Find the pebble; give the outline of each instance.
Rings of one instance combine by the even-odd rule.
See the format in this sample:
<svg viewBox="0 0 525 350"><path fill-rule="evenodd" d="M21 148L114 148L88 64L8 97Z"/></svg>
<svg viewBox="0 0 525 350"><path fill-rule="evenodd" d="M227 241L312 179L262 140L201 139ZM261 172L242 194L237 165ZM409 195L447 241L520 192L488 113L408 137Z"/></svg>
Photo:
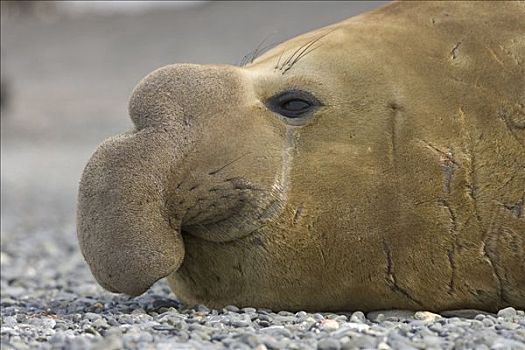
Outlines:
<svg viewBox="0 0 525 350"><path fill-rule="evenodd" d="M363 312L359 311L353 312L350 318L350 322L359 323L364 323L366 322L366 318Z"/></svg>
<svg viewBox="0 0 525 350"><path fill-rule="evenodd" d="M2 251L1 253L0 251L0 262L1 266L7 266L11 265L12 260L11 256L6 253Z"/></svg>
<svg viewBox="0 0 525 350"><path fill-rule="evenodd" d="M287 329L282 326L269 326L271 327L267 327L260 330L260 333L264 334L268 334L271 335L275 337L281 336L282 337L292 337L292 333Z"/></svg>
<svg viewBox="0 0 525 350"><path fill-rule="evenodd" d="M485 317L483 316L488 315L490 314L486 312L481 310L473 309L460 309L456 310L444 311L439 314L444 317L456 317L474 319L477 317Z"/></svg>
<svg viewBox="0 0 525 350"><path fill-rule="evenodd" d="M88 319L90 321L94 321L100 319L102 316L98 314L90 312L88 312L84 314L84 318Z"/></svg>
<svg viewBox="0 0 525 350"><path fill-rule="evenodd" d="M121 337L116 336L112 335L114 336L109 336L98 342L97 344L99 349L114 350L118 350L123 348L123 341Z"/></svg>
<svg viewBox="0 0 525 350"><path fill-rule="evenodd" d="M433 322L438 320L442 318L442 316L438 314L426 311L419 311L414 314L414 318L417 320L420 320L428 322Z"/></svg>
<svg viewBox="0 0 525 350"><path fill-rule="evenodd" d="M8 316L2 319L2 326L13 327L18 324L16 316Z"/></svg>
<svg viewBox="0 0 525 350"><path fill-rule="evenodd" d="M491 349L509 349L524 350L525 348L525 344L521 343L523 342L516 341L512 339L499 338L494 341L491 347Z"/></svg>
<svg viewBox="0 0 525 350"><path fill-rule="evenodd" d="M322 330L329 332L335 331L335 330L339 329L339 323L336 321L332 319L326 319L322 321L321 320L319 328Z"/></svg>
<svg viewBox="0 0 525 350"><path fill-rule="evenodd" d="M368 330L370 327L370 326L366 324L351 322L349 322L345 324L345 327L361 332L360 331Z"/></svg>
<svg viewBox="0 0 525 350"><path fill-rule="evenodd" d="M381 311L374 311L367 313L367 319L373 322L381 322L385 320L389 320L396 321L408 319L413 319L415 312L407 310L383 310Z"/></svg>
<svg viewBox="0 0 525 350"><path fill-rule="evenodd" d="M367 335L363 335L358 337L353 338L349 338L347 342L343 343L341 340L341 349L343 350L360 348L364 348L368 349L377 347L376 346L376 338Z"/></svg>
<svg viewBox="0 0 525 350"><path fill-rule="evenodd" d="M498 311L497 316L497 317L510 318L511 318L517 315L517 310L512 307L508 307Z"/></svg>
<svg viewBox="0 0 525 350"><path fill-rule="evenodd" d="M377 345L377 349L380 350L389 350L392 348L385 342L381 342Z"/></svg>
<svg viewBox="0 0 525 350"><path fill-rule="evenodd" d="M489 328L494 326L495 322L490 318L484 318L481 322L483 323L484 327Z"/></svg>
<svg viewBox="0 0 525 350"><path fill-rule="evenodd" d="M444 340L442 337L431 335L427 335L422 338L425 344L429 347L440 347Z"/></svg>
<svg viewBox="0 0 525 350"><path fill-rule="evenodd" d="M99 318L92 323L94 327L99 328L109 328L109 325L107 321L101 318Z"/></svg>
<svg viewBox="0 0 525 350"><path fill-rule="evenodd" d="M296 313L295 316L296 317L299 319L302 319L307 317L308 315L309 314L304 311L300 311Z"/></svg>
<svg viewBox="0 0 525 350"><path fill-rule="evenodd" d="M330 338L324 338L319 341L317 346L319 350L340 350L341 346L340 342L336 339Z"/></svg>
<svg viewBox="0 0 525 350"><path fill-rule="evenodd" d="M231 322L231 325L235 327L247 327L251 325L252 323L248 320L235 320Z"/></svg>
<svg viewBox="0 0 525 350"><path fill-rule="evenodd" d="M520 328L520 325L516 323L512 322L507 322L505 321L498 324L496 324L495 328L499 330L514 330Z"/></svg>
<svg viewBox="0 0 525 350"><path fill-rule="evenodd" d="M225 307L224 310L232 312L239 312L239 308L237 306L231 305L229 305Z"/></svg>

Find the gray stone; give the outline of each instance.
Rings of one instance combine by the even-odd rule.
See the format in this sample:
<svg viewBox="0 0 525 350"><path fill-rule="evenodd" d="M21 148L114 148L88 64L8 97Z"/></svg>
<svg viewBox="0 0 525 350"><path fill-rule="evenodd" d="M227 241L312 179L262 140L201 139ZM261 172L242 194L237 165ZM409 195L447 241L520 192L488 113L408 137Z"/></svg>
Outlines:
<svg viewBox="0 0 525 350"><path fill-rule="evenodd" d="M501 338L497 338L494 342L491 347L491 349L504 349L521 350L525 350L525 344L522 343L511 339Z"/></svg>
<svg viewBox="0 0 525 350"><path fill-rule="evenodd" d="M517 315L516 309L515 309L512 307L508 307L498 311L497 316L500 317L507 318L511 318Z"/></svg>
<svg viewBox="0 0 525 350"><path fill-rule="evenodd" d="M474 319L479 316L483 316L489 314L491 313L489 313L481 310L473 309L457 309L459 310L454 310L444 311L439 314L444 317L458 317L463 318Z"/></svg>
<svg viewBox="0 0 525 350"><path fill-rule="evenodd" d="M366 318L363 312L359 311L353 312L350 318L350 322L364 323L366 322Z"/></svg>
<svg viewBox="0 0 525 350"><path fill-rule="evenodd" d="M345 337L360 337L361 333L349 327L345 324L343 324L340 328L340 329L331 333L330 334L331 337L341 339Z"/></svg>
<svg viewBox="0 0 525 350"><path fill-rule="evenodd" d="M374 337L366 335L361 335L361 336L353 338L349 338L348 341L343 343L341 340L341 349L346 350L360 348L372 349L376 347L376 343L378 343Z"/></svg>
<svg viewBox="0 0 525 350"><path fill-rule="evenodd" d="M323 315L320 313L316 313L311 316L317 321L320 321L325 319L324 315Z"/></svg>
<svg viewBox="0 0 525 350"><path fill-rule="evenodd" d="M320 320L319 329L329 332L335 331L335 330L339 329L339 323L336 321L332 319L326 319L321 321Z"/></svg>
<svg viewBox="0 0 525 350"><path fill-rule="evenodd" d="M66 337L63 333L56 333L48 339L48 342L51 344L57 344L57 345L65 343Z"/></svg>
<svg viewBox="0 0 525 350"><path fill-rule="evenodd" d="M348 317L345 315L337 315L334 317L334 321L335 320L339 322L344 322L348 321Z"/></svg>
<svg viewBox="0 0 525 350"><path fill-rule="evenodd" d="M231 325L235 327L247 327L251 325L251 322L248 320L238 319L240 320L235 320L231 322Z"/></svg>
<svg viewBox="0 0 525 350"><path fill-rule="evenodd" d="M112 335L102 339L101 341L97 342L95 348L109 350L118 350L123 348L123 341L121 337L114 335Z"/></svg>
<svg viewBox="0 0 525 350"><path fill-rule="evenodd" d="M147 332L141 332L139 337L138 340L140 342L142 342L149 343L153 341L153 335L151 333Z"/></svg>
<svg viewBox="0 0 525 350"><path fill-rule="evenodd" d="M88 312L84 314L84 317L88 319L88 320L92 322L101 318L102 316L99 314L94 313L90 312Z"/></svg>
<svg viewBox="0 0 525 350"><path fill-rule="evenodd" d="M292 313L287 311L279 311L277 314L280 316L296 316Z"/></svg>
<svg viewBox="0 0 525 350"><path fill-rule="evenodd" d="M4 318L3 318L2 322L2 326L12 327L18 324L16 316L8 316Z"/></svg>
<svg viewBox="0 0 525 350"><path fill-rule="evenodd" d="M292 337L292 333L287 329L282 326L271 326L259 330L259 332L263 334L267 334L271 335L275 337L279 337L278 336L290 338Z"/></svg>
<svg viewBox="0 0 525 350"><path fill-rule="evenodd" d="M317 345L317 346L319 350L340 350L341 346L340 342L336 339L332 338L324 338L320 340L319 341Z"/></svg>
<svg viewBox="0 0 525 350"><path fill-rule="evenodd" d="M380 311L374 311L367 313L367 319L373 322L381 322L385 320L396 321L403 320L407 320L414 319L415 312L408 310L382 310Z"/></svg>
<svg viewBox="0 0 525 350"><path fill-rule="evenodd" d="M91 324L96 328L109 328L109 325L107 321L102 318L100 318L96 320Z"/></svg>
<svg viewBox="0 0 525 350"><path fill-rule="evenodd" d="M422 339L425 344L429 347L440 347L443 343L445 340L444 338L436 336L427 335L422 338Z"/></svg>
<svg viewBox="0 0 525 350"><path fill-rule="evenodd" d="M484 318L481 322L483 323L484 327L493 327L495 323L493 319L489 318Z"/></svg>
<svg viewBox="0 0 525 350"><path fill-rule="evenodd" d="M514 330L520 328L520 325L517 323L509 322L503 321L505 322L501 322L495 325L495 329L498 330Z"/></svg>
<svg viewBox="0 0 525 350"><path fill-rule="evenodd" d="M234 305L227 305L224 309L224 310L232 312L236 312L236 313L240 311L238 307Z"/></svg>
<svg viewBox="0 0 525 350"><path fill-rule="evenodd" d="M414 318L417 320L419 320L429 322L435 321L441 319L442 317L441 315L426 311L419 311L414 314Z"/></svg>
<svg viewBox="0 0 525 350"><path fill-rule="evenodd" d="M300 311L296 313L295 316L300 319L306 318L309 315L304 311Z"/></svg>

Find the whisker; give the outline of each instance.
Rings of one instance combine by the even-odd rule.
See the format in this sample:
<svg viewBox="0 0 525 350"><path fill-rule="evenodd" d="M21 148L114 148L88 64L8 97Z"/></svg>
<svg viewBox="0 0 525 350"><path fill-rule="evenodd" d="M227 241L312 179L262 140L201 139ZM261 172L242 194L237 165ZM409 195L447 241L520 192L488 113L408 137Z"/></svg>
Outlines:
<svg viewBox="0 0 525 350"><path fill-rule="evenodd" d="M321 38L318 39L312 42L303 49L299 54L290 64L292 67L302 56L303 58L304 53L308 51L308 49L314 45L317 41L321 39Z"/></svg>
<svg viewBox="0 0 525 350"><path fill-rule="evenodd" d="M271 36L275 34L275 32L271 32L273 33L268 34L257 46L255 49L251 59L249 62L249 63L253 63L253 62L258 56L259 55L268 49L268 48L273 46L275 44L269 44L263 47L262 46Z"/></svg>
<svg viewBox="0 0 525 350"><path fill-rule="evenodd" d="M242 67L248 64L251 60L253 56L255 50L253 50L251 51L245 55L244 55L239 64L240 67Z"/></svg>
<svg viewBox="0 0 525 350"><path fill-rule="evenodd" d="M317 40L307 43L309 44L304 46L303 47L301 51L297 57L292 61L287 64L285 70L284 68L283 74L287 71L297 62L299 57L314 44ZM283 69L284 67L286 65L283 65ZM295 53L294 54L295 56Z"/></svg>
<svg viewBox="0 0 525 350"><path fill-rule="evenodd" d="M318 40L313 40L308 43L308 44L301 47L301 51L297 50L296 53L298 53L297 57L300 57L302 53L303 53L317 41ZM292 62L291 59L294 55L295 57L295 52L294 54L290 59L288 62L288 65L292 66L296 61L296 59L295 58Z"/></svg>
<svg viewBox="0 0 525 350"><path fill-rule="evenodd" d="M288 66L283 70L282 74L283 74L291 68L292 68L295 63L296 63L301 59L313 51L322 46L322 44L319 44L319 45L312 47L310 50L306 51L299 56Z"/></svg>
<svg viewBox="0 0 525 350"><path fill-rule="evenodd" d="M245 55L244 55L239 64L240 67L242 67L246 65L248 60L247 61L247 57L251 54L249 53Z"/></svg>
<svg viewBox="0 0 525 350"><path fill-rule="evenodd" d="M247 155L251 153L252 152L248 152L240 156L235 159L234 159L218 169L215 170L208 173L208 175L214 175L221 171L235 162L236 162Z"/></svg>
<svg viewBox="0 0 525 350"><path fill-rule="evenodd" d="M242 67L248 64L253 62L258 56L272 47L276 45L273 43L267 45L263 47L262 45L273 35L275 35L275 31L267 35L262 41L260 41L256 48L245 55L241 61L240 66Z"/></svg>
<svg viewBox="0 0 525 350"><path fill-rule="evenodd" d="M280 55L278 59L277 63L274 68L275 69L277 70L280 69L279 66L279 64L285 51L286 50L283 50Z"/></svg>
<svg viewBox="0 0 525 350"><path fill-rule="evenodd" d="M285 67L284 66L288 65L291 60L293 59L296 54L306 46L312 43L312 41L311 41L304 44L298 48L294 52L293 54L284 61L282 67L281 65L281 69Z"/></svg>
<svg viewBox="0 0 525 350"><path fill-rule="evenodd" d="M278 44L277 42L273 42L261 48L259 52L255 55L249 63L254 63L252 62L263 54L268 51L274 47Z"/></svg>
<svg viewBox="0 0 525 350"><path fill-rule="evenodd" d="M280 69L284 69L283 74L287 71L296 63L307 54L314 50L309 50L314 44L331 33L338 28L334 28L326 33L321 35L315 39L312 40L299 47L283 64Z"/></svg>

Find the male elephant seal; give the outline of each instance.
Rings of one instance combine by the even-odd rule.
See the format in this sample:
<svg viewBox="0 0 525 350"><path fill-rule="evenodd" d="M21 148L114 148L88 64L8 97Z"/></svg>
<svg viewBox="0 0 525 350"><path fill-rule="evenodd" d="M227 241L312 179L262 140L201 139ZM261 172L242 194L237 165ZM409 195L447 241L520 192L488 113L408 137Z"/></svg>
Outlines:
<svg viewBox="0 0 525 350"><path fill-rule="evenodd" d="M185 303L202 303L217 307L227 304L295 310L453 309L466 308L493 310L506 306L525 308L525 4L521 2L402 2L388 6L293 39L275 47L246 66L178 64L160 68L143 79L132 93L129 109L135 129L102 143L85 168L80 185L78 209L78 235L83 254L100 284L111 291L137 295L148 289L153 282L167 275L174 293Z"/></svg>

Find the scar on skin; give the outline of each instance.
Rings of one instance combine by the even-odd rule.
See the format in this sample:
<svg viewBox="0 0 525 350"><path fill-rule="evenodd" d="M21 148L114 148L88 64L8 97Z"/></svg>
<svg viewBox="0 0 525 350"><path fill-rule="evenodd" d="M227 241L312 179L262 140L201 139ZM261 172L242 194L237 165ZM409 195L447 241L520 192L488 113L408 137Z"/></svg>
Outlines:
<svg viewBox="0 0 525 350"><path fill-rule="evenodd" d="M447 200L441 200L440 204L446 209L450 219L450 225L449 232L453 239L452 246L447 253L451 270L451 277L449 283L449 293L453 292L455 288L455 280L457 273L456 268L457 266L455 261L456 257L458 242L458 225L456 213L454 211Z"/></svg>
<svg viewBox="0 0 525 350"><path fill-rule="evenodd" d="M392 164L393 165L397 164L396 158L398 151L398 141L397 143L398 135L398 124L400 115L403 109L402 106L395 102L390 102L388 106L391 111L389 120L390 134L390 149L391 155L390 159Z"/></svg>
<svg viewBox="0 0 525 350"><path fill-rule="evenodd" d="M462 43L461 41L460 41L456 43L450 52L450 58L451 60L455 60L458 56L459 48Z"/></svg>
<svg viewBox="0 0 525 350"><path fill-rule="evenodd" d="M446 194L450 194L451 190L451 185L453 178L455 172L460 166L454 157L453 149L449 147L446 151L442 150L430 143L424 140L422 140L426 147L439 156L440 162L443 172L444 179L443 184L444 187L443 190Z"/></svg>
<svg viewBox="0 0 525 350"><path fill-rule="evenodd" d="M294 215L292 220L292 224L295 225L300 221L300 219L303 207L299 207L295 209Z"/></svg>
<svg viewBox="0 0 525 350"><path fill-rule="evenodd" d="M422 306L421 302L420 302L412 296L411 296L409 292L402 288L398 285L396 276L395 275L393 262L391 249L386 240L383 240L383 250L386 257L387 263L386 271L387 277L387 282L389 286L393 291L397 292L413 302L419 306Z"/></svg>

